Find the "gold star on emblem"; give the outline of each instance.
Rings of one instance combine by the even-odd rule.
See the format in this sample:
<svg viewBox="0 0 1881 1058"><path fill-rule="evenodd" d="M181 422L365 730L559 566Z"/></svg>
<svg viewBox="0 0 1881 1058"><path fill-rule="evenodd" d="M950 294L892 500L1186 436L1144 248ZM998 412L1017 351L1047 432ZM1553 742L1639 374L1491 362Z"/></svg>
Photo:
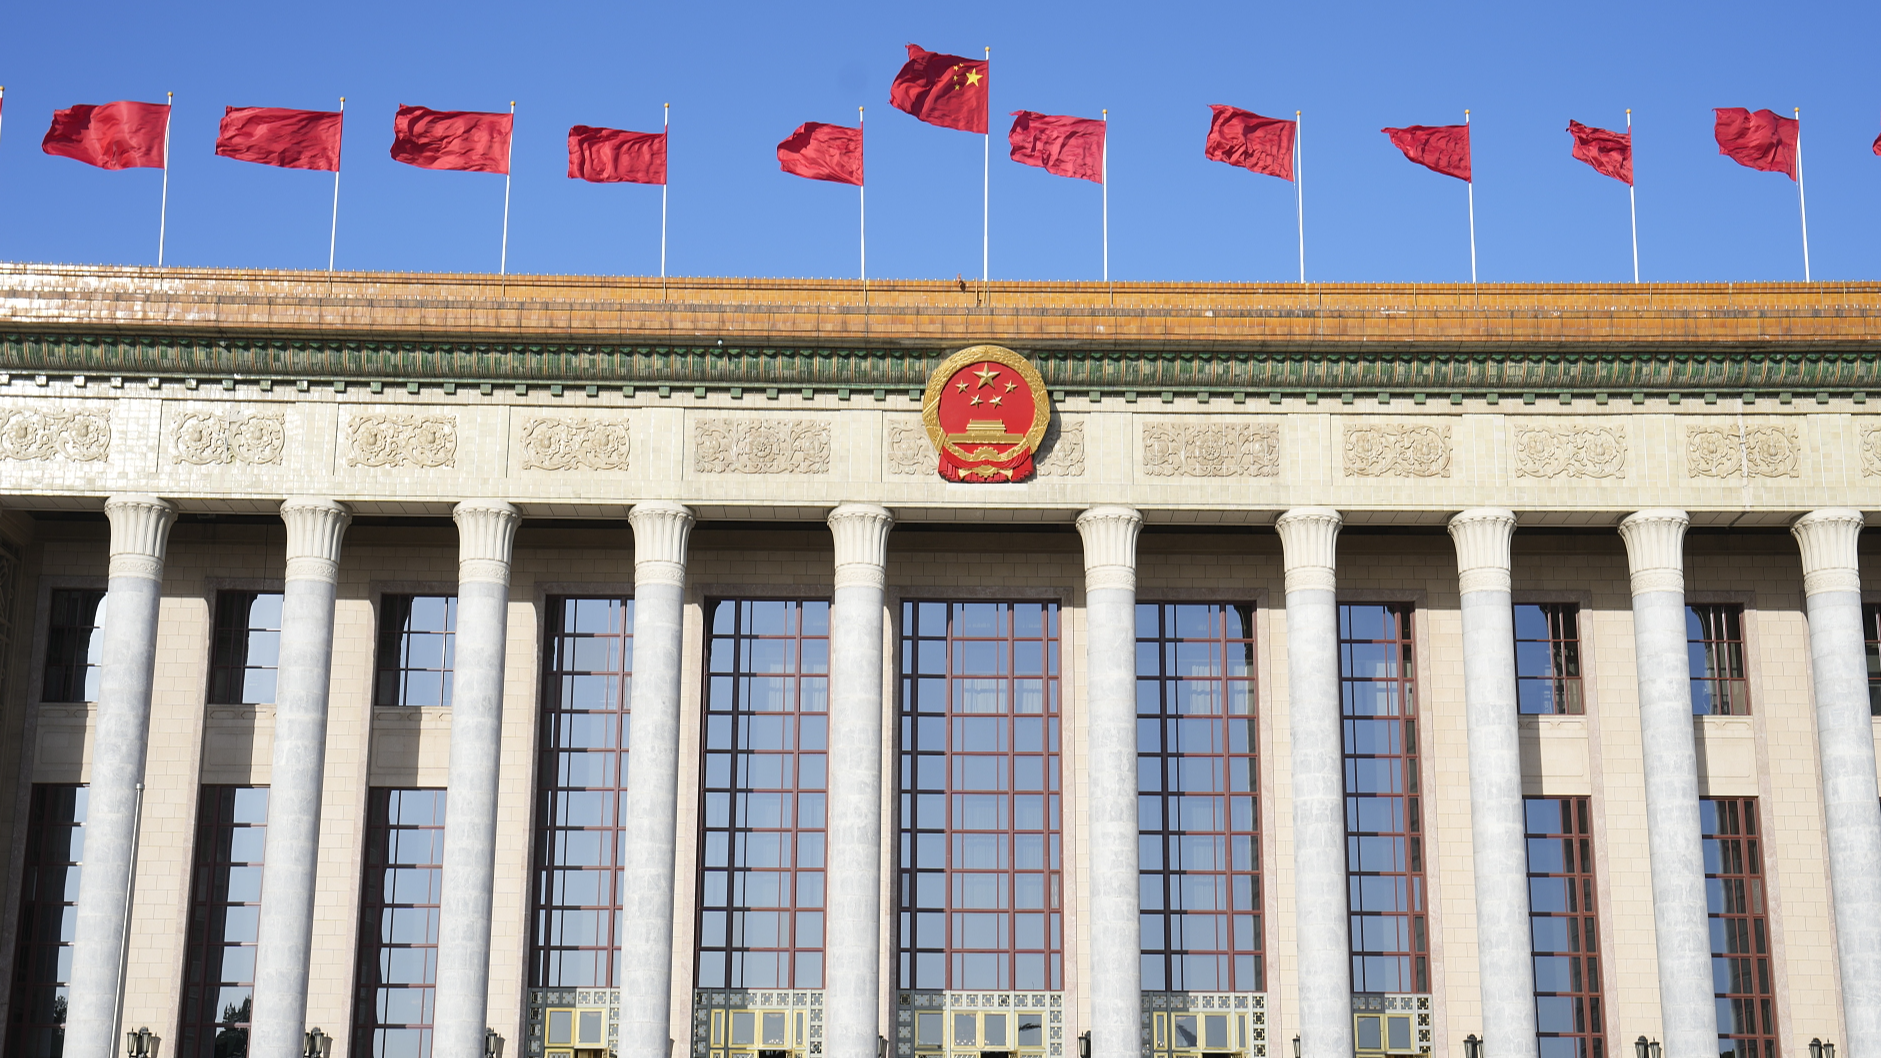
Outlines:
<svg viewBox="0 0 1881 1058"><path fill-rule="evenodd" d="M963 381L957 384L957 390L960 392L965 392L968 387L969 383Z"/></svg>
<svg viewBox="0 0 1881 1058"><path fill-rule="evenodd" d="M967 86L974 86L980 84L982 79L981 73L976 70L970 70L967 74Z"/></svg>
<svg viewBox="0 0 1881 1058"><path fill-rule="evenodd" d="M1017 384L1013 382L1009 382L1005 383L1005 391L1009 393L1017 388Z"/></svg>
<svg viewBox="0 0 1881 1058"><path fill-rule="evenodd" d="M970 406L977 406L983 403L982 399L977 395L970 400Z"/></svg>
<svg viewBox="0 0 1881 1058"><path fill-rule="evenodd" d="M1003 396L998 396L996 395L990 399L990 404L994 406L1000 406L1003 400Z"/></svg>
<svg viewBox="0 0 1881 1058"><path fill-rule="evenodd" d="M983 388L991 384L998 376L998 372L989 365L984 365L972 374L979 379L979 386L974 388Z"/></svg>

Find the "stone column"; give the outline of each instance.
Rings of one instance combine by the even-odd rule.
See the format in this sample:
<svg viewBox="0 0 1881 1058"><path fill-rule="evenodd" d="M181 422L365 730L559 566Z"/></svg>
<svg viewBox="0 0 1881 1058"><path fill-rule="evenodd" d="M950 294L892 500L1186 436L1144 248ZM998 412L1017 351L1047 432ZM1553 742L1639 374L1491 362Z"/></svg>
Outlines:
<svg viewBox="0 0 1881 1058"><path fill-rule="evenodd" d="M318 498L291 498L281 503L280 514L287 528L286 575L282 609L270 787L249 1056L253 1058L301 1058L312 944L338 564L342 540L351 516L345 504Z"/></svg>
<svg viewBox="0 0 1881 1058"><path fill-rule="evenodd" d="M1534 1058L1539 1053L1532 959L1511 587L1511 539L1517 523L1513 511L1483 507L1462 512L1448 522L1457 553L1463 649L1480 990L1483 1007L1483 1034L1488 1058Z"/></svg>
<svg viewBox="0 0 1881 1058"><path fill-rule="evenodd" d="M159 606L168 533L177 514L174 505L151 495L110 496L104 507L110 524L109 584L104 621L99 697L96 706L89 800L66 1017L65 1053L73 1058L109 1058L116 1053L120 987L131 904L134 867L148 741Z"/></svg>
<svg viewBox="0 0 1881 1058"><path fill-rule="evenodd" d="M635 584L629 766L626 818L622 821L624 856L618 983L622 1006L619 1054L665 1058L671 1037L673 924L683 612L688 537L694 521L691 511L680 504L654 501L634 505L629 516L634 535Z"/></svg>
<svg viewBox="0 0 1881 1058"><path fill-rule="evenodd" d="M509 585L513 539L521 517L511 504L494 500L459 502L452 513L461 536L446 816L440 902L437 983L435 995L433 1053L441 1058L478 1058L483 1052L487 1012Z"/></svg>
<svg viewBox="0 0 1881 1058"><path fill-rule="evenodd" d="M1298 979L1303 1058L1348 1058L1354 1052L1348 907L1338 617L1335 574L1336 542L1343 518L1330 508L1297 508L1282 514L1275 524L1283 544L1285 576Z"/></svg>
<svg viewBox="0 0 1881 1058"><path fill-rule="evenodd" d="M1649 854L1665 1058L1715 1058L1718 1045L1698 797L1694 725L1689 679L1682 546L1689 519L1684 511L1660 509L1640 511L1625 518L1619 527L1629 555L1642 742L1649 749L1644 762Z"/></svg>
<svg viewBox="0 0 1881 1058"><path fill-rule="evenodd" d="M1870 1058L1881 1053L1881 900L1881 803L1878 797L1857 547L1864 516L1856 510L1830 509L1806 513L1791 528L1801 547L1813 675L1815 709L1845 1025L1843 1044L1849 1058Z"/></svg>
<svg viewBox="0 0 1881 1058"><path fill-rule="evenodd" d="M1085 690L1086 765L1085 802L1088 825L1090 920L1090 1022L1093 1058L1136 1058L1141 1052L1141 991L1140 901L1136 713L1136 544L1143 517L1128 507L1106 506L1083 511L1076 523L1084 543L1086 668Z"/></svg>
<svg viewBox="0 0 1881 1058"><path fill-rule="evenodd" d="M893 1036L880 1025L882 842L882 786L885 548L893 517L885 508L865 504L843 504L827 518L834 538L834 593L830 617L829 738L833 761L840 746L842 765L828 769L827 826L824 1053L829 1058L876 1058L877 1036Z"/></svg>

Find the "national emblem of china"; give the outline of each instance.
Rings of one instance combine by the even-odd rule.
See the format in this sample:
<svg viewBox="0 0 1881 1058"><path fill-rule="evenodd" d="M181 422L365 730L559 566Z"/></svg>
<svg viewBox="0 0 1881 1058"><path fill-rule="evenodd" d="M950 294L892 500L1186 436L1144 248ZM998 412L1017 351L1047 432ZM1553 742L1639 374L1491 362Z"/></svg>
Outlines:
<svg viewBox="0 0 1881 1058"><path fill-rule="evenodd" d="M923 403L923 420L930 439L939 455L939 472L946 480L972 483L1021 481L1033 475L1033 457L1050 421L1050 404L1043 380L1031 363L1011 350L991 345L979 345L960 350L938 366L930 376Z"/></svg>

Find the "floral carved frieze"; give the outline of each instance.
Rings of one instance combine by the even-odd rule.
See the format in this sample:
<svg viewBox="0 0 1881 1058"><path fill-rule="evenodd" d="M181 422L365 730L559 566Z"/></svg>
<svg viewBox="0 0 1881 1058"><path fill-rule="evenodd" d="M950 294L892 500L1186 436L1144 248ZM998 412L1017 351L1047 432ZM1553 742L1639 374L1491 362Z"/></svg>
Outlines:
<svg viewBox="0 0 1881 1058"><path fill-rule="evenodd" d="M1628 437L1624 426L1568 425L1516 426L1513 431L1514 460L1517 476L1543 478L1622 478L1626 476Z"/></svg>
<svg viewBox="0 0 1881 1058"><path fill-rule="evenodd" d="M17 410L0 413L0 460L42 461L60 458L77 462L101 462L108 457L112 436L109 413L101 411L36 411Z"/></svg>
<svg viewBox="0 0 1881 1058"><path fill-rule="evenodd" d="M1798 428L1787 425L1739 426L1686 426L1686 459L1688 476L1696 478L1761 477L1800 477L1801 449Z"/></svg>
<svg viewBox="0 0 1881 1058"><path fill-rule="evenodd" d="M1860 431L1860 456L1863 476L1881 476L1881 427L1872 427Z"/></svg>
<svg viewBox="0 0 1881 1058"><path fill-rule="evenodd" d="M703 419L695 425L694 471L705 473L774 474L824 474L829 471L831 432L829 423L786 419Z"/></svg>
<svg viewBox="0 0 1881 1058"><path fill-rule="evenodd" d="M1194 424L1167 422L1144 424L1142 432L1144 473L1158 477L1270 477L1279 474L1279 432L1277 424L1208 422Z"/></svg>
<svg viewBox="0 0 1881 1058"><path fill-rule="evenodd" d="M1054 421L1045 434L1041 444L1039 456L1035 459L1036 475L1040 477L1080 477L1085 472L1085 425L1082 421L1070 422Z"/></svg>
<svg viewBox="0 0 1881 1058"><path fill-rule="evenodd" d="M889 422L886 427L885 472L890 475L911 476L936 473L936 457L924 425L917 417L904 422Z"/></svg>
<svg viewBox="0 0 1881 1058"><path fill-rule="evenodd" d="M544 418L529 418L522 430L522 468L554 471L577 470L623 470L628 468L631 443L629 426L623 421L588 418Z"/></svg>
<svg viewBox="0 0 1881 1058"><path fill-rule="evenodd" d="M347 466L432 468L454 466L457 443L457 422L455 416L375 413L355 416L348 423L345 440L345 458Z"/></svg>
<svg viewBox="0 0 1881 1058"><path fill-rule="evenodd" d="M172 462L199 465L225 465L237 463L251 465L268 465L282 463L285 446L285 414L280 412L220 414L185 412L178 417L173 437Z"/></svg>
<svg viewBox="0 0 1881 1058"><path fill-rule="evenodd" d="M1345 476L1376 477L1449 477L1452 458L1451 429L1449 425L1411 424L1347 424L1344 429L1343 466Z"/></svg>

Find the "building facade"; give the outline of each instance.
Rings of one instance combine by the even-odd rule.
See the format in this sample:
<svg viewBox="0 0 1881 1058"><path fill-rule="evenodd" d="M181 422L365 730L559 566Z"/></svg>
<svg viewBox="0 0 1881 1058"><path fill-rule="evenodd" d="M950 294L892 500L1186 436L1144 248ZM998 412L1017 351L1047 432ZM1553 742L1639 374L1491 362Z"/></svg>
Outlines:
<svg viewBox="0 0 1881 1058"><path fill-rule="evenodd" d="M340 1058L663 1058L1100 1058L1518 1056L1799 1058L1821 1041L1859 1058L1881 1049L1880 591L1863 591L1862 512L1881 510L1881 379L1871 334L1881 286L1385 287L842 283L307 274L7 266L0 300L0 796L12 801L0 941L7 1056L108 1058L144 1027L176 1058L295 1058L316 1026ZM946 418L955 385L963 400L1032 399L1038 427Z"/></svg>

